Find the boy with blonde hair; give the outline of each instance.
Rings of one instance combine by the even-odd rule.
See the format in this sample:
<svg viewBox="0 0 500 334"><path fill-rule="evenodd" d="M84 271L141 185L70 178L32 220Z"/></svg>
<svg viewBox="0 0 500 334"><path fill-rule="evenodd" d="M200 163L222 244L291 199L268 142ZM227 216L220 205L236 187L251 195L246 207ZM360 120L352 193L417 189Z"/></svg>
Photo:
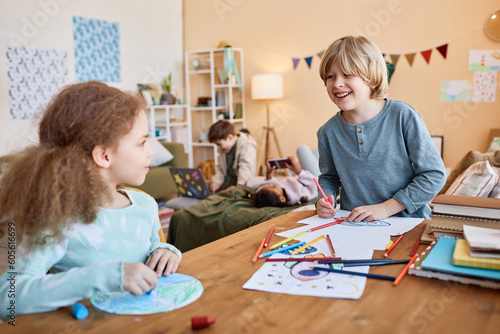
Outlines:
<svg viewBox="0 0 500 334"><path fill-rule="evenodd" d="M427 204L445 184L445 171L444 166L420 114L408 104L385 98L388 89L386 64L379 49L365 37L357 36L347 36L339 39L329 46L322 58L320 66L320 75L326 87L328 95L340 111L323 125L317 132L320 170L319 182L328 198L328 202L322 198L317 202L317 214L323 218L331 218L335 215L336 198L340 193L340 205L342 209L351 211L347 221L368 221L384 219L392 215L426 218L430 218L430 209Z"/></svg>

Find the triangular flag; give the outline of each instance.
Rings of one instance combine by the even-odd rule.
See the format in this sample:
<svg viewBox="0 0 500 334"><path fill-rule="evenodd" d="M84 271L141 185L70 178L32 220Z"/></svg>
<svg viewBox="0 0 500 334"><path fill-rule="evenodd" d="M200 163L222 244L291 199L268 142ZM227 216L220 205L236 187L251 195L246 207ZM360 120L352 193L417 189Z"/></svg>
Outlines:
<svg viewBox="0 0 500 334"><path fill-rule="evenodd" d="M444 44L444 45L439 46L436 48L440 54L444 57L445 60L447 56L447 52L448 44Z"/></svg>
<svg viewBox="0 0 500 334"><path fill-rule="evenodd" d="M324 53L325 53L326 50L323 50L319 52L315 55L317 56L321 59L322 58Z"/></svg>
<svg viewBox="0 0 500 334"><path fill-rule="evenodd" d="M382 53L383 58L385 58L386 54L387 53Z"/></svg>
<svg viewBox="0 0 500 334"><path fill-rule="evenodd" d="M423 56L427 63L428 64L429 64L432 51L432 49L427 50L421 51L422 56Z"/></svg>
<svg viewBox="0 0 500 334"><path fill-rule="evenodd" d="M309 68L311 68L311 64L312 62L313 56L309 56L311 57L305 57L304 59L306 62Z"/></svg>
<svg viewBox="0 0 500 334"><path fill-rule="evenodd" d="M292 58L294 70L295 70L300 60L300 58Z"/></svg>
<svg viewBox="0 0 500 334"><path fill-rule="evenodd" d="M395 67L399 59L400 55L398 54L391 54L390 56L392 63L394 66Z"/></svg>
<svg viewBox="0 0 500 334"><path fill-rule="evenodd" d="M405 54L405 56L410 66L411 67L413 63L414 59L416 55L416 53L411 53L409 54Z"/></svg>

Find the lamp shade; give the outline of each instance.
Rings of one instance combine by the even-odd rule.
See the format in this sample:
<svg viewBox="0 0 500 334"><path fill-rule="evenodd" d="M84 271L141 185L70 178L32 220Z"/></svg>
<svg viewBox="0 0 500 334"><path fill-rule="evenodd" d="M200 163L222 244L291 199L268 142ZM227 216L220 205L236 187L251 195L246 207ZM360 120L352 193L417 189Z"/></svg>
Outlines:
<svg viewBox="0 0 500 334"><path fill-rule="evenodd" d="M257 74L252 76L251 83L251 91L252 99L274 99L283 97L283 74L264 73L266 74Z"/></svg>

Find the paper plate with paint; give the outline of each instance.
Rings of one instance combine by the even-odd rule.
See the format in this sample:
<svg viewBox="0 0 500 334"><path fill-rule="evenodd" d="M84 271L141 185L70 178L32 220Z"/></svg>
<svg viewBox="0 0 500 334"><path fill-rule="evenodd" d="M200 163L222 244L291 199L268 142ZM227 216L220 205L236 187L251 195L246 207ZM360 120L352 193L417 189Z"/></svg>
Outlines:
<svg viewBox="0 0 500 334"><path fill-rule="evenodd" d="M203 287L200 281L193 277L181 274L174 273L166 277L159 278L157 287L149 294L144 294L140 296L135 296L128 292L123 292L107 294L98 293L90 298L91 303L97 308L103 311L116 314L132 314L136 315L143 314L150 314L171 311L185 306L197 300L203 294Z"/></svg>

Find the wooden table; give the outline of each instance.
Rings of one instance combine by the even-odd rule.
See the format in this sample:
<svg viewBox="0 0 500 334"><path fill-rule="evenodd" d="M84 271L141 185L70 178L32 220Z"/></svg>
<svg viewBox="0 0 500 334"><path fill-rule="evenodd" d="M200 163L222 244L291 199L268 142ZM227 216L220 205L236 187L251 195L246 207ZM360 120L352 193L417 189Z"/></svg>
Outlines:
<svg viewBox="0 0 500 334"><path fill-rule="evenodd" d="M178 272L199 278L204 287L204 293L197 301L183 308L165 313L142 316L113 315L94 309L87 300L83 302L89 309L90 316L82 321L72 318L70 306L52 312L18 316L15 328L5 323L0 326L0 333L228 333L384 333L500 333L500 291L407 275L396 288L388 281L368 279L363 295L359 300L334 299L280 294L241 289L243 285L262 264L262 259L253 265L251 260L262 239L266 237L271 227L275 226L275 233L298 227L297 221L314 215L313 210L287 214L185 253ZM421 225L408 232L392 253L392 259L408 258L414 244L425 226ZM213 316L218 320L209 328L193 331L190 324L191 317L205 315ZM404 264L371 268L369 272L397 276ZM376 251L373 258L382 258L384 252ZM274 235L272 242L283 239ZM419 252L426 246L420 245Z"/></svg>

